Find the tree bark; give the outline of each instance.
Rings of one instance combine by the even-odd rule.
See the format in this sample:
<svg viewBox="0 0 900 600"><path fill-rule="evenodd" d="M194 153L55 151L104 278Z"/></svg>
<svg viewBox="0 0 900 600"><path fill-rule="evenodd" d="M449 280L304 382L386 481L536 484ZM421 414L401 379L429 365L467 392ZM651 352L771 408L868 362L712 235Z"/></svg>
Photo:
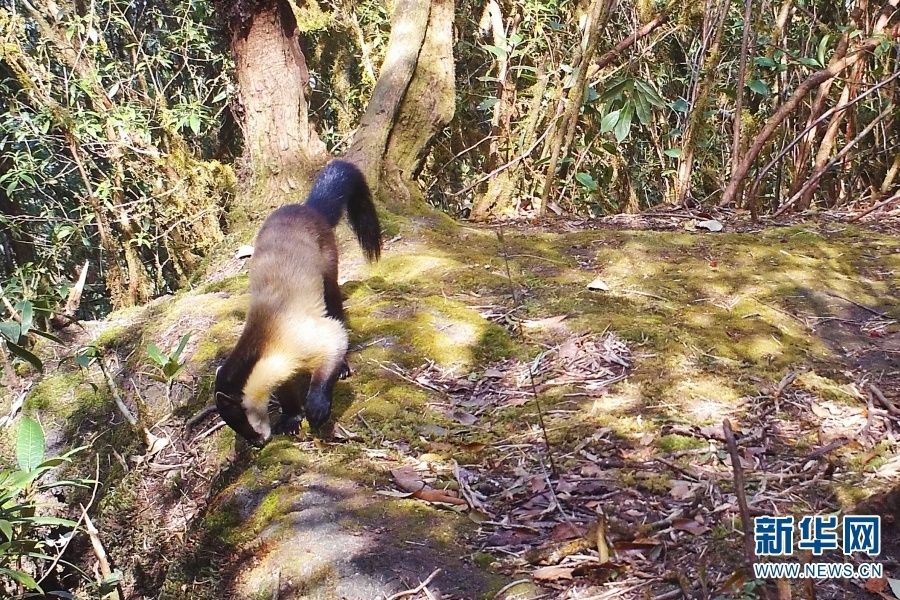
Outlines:
<svg viewBox="0 0 900 600"><path fill-rule="evenodd" d="M736 88L735 111L733 123L731 160L734 168L741 153L742 141L742 119L748 58L752 28L752 0L744 0L743 28L737 76Z"/></svg>
<svg viewBox="0 0 900 600"><path fill-rule="evenodd" d="M392 20L392 28L381 73L346 157L356 163L365 174L374 194L384 202L399 208L413 199L420 202L421 194L416 181L435 135L452 119L455 108L455 88L453 54L453 0L432 0L428 2L412 0L398 0Z"/></svg>
<svg viewBox="0 0 900 600"><path fill-rule="evenodd" d="M297 40L296 22L285 6L269 5L263 7L246 22L232 23L232 47L235 57L239 99L243 113L245 152L251 169L250 190L241 204L251 211L262 212L283 204L285 194L301 196L314 174L327 159L326 149L308 118L308 106L304 91L308 78L307 66Z"/></svg>

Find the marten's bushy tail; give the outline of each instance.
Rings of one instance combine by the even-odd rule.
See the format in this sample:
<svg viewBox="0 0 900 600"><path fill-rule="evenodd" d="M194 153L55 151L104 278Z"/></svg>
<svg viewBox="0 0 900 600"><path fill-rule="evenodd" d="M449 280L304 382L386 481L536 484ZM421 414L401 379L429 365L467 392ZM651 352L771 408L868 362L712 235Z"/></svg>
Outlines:
<svg viewBox="0 0 900 600"><path fill-rule="evenodd" d="M323 215L333 228L337 225L345 208L350 224L367 259L372 262L380 257L381 249L381 228L369 188L361 171L353 164L340 160L332 160L322 170L317 177L305 204Z"/></svg>

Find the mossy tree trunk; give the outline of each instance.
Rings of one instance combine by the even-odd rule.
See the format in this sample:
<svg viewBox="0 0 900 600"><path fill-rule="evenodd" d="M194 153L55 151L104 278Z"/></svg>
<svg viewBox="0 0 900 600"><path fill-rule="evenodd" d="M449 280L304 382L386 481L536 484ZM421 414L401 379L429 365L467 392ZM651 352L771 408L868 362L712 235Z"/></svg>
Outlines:
<svg viewBox="0 0 900 600"><path fill-rule="evenodd" d="M364 172L376 196L389 206L400 208L412 202L422 202L421 192L416 182L435 136L452 119L455 108L455 90L453 48L454 0L398 0L395 7L390 38L381 72L348 153L348 158L358 164Z"/></svg>

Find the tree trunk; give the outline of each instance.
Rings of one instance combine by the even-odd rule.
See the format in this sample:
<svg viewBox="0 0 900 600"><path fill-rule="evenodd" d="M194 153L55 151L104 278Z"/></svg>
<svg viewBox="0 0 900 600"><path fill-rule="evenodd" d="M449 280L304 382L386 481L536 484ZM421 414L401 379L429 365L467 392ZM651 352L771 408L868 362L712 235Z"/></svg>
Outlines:
<svg viewBox="0 0 900 600"><path fill-rule="evenodd" d="M699 52L695 69L696 76L690 109L682 140L681 149L674 188L676 204L685 205L692 194L692 186L691 182L697 138L703 121L703 117L712 89L720 59L720 46L729 4L726 0L721 0L717 6L708 1L704 17L702 44Z"/></svg>
<svg viewBox="0 0 900 600"><path fill-rule="evenodd" d="M307 66L297 40L296 21L288 8L269 5L262 8L246 22L232 23L232 46L236 63L236 76L243 117L245 152L251 172L249 191L241 205L257 213L270 210L290 200L302 196L314 174L327 158L326 149L308 119L308 106L304 91L308 78Z"/></svg>
<svg viewBox="0 0 900 600"><path fill-rule="evenodd" d="M592 0L585 28L580 56L575 62L578 63L576 80L566 95L562 92L565 78L560 83L560 97L566 97L565 108L562 117L548 143L551 149L549 161L546 170L545 180L537 212L538 216L544 215L552 191L555 187L556 173L560 158L564 157L568 146L574 137L583 101L588 68L596 51L600 29L609 14L610 0Z"/></svg>
<svg viewBox="0 0 900 600"><path fill-rule="evenodd" d="M752 28L752 0L744 0L743 29L737 76L736 90L735 111L733 123L731 161L734 168L741 153L742 143L742 131L743 107L749 50Z"/></svg>
<svg viewBox="0 0 900 600"><path fill-rule="evenodd" d="M451 121L455 108L455 87L453 53L453 0L433 0L429 2L410 0L398 0L393 16L391 32L381 73L346 157L358 164L365 174L374 194L389 206L401 207L412 200L421 201L421 193L415 181L421 170L435 135Z"/></svg>

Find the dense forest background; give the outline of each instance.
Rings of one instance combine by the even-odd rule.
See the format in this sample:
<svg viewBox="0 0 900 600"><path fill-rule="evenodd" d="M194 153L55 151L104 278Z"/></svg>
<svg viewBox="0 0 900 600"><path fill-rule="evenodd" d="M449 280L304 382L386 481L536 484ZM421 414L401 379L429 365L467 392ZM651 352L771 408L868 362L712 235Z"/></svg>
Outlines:
<svg viewBox="0 0 900 600"><path fill-rule="evenodd" d="M756 215L777 215L811 209L861 209L896 199L900 158L898 143L896 3L799 1L640 2L459 2L452 22L456 90L454 118L438 134L416 177L428 201L455 216L477 219L554 215L588 217L670 206L749 209ZM223 16L208 2L11 2L2 9L0 213L0 275L6 305L30 301L43 317L61 304L84 270L82 316L101 316L113 306L129 306L183 286L229 227L225 217L246 162L227 31ZM310 121L329 154L344 153L377 79L390 32L391 7L381 2L310 2L296 8Z"/></svg>
<svg viewBox="0 0 900 600"><path fill-rule="evenodd" d="M791 584L751 577L750 515L869 510L897 529L900 403L897 217L900 210L900 0L390 0L0 0L0 464L14 466L0 473L0 592L27 597L41 586L64 597L146 598L299 597L428 597L431 581L457 598L703 597L791 597ZM250 456L209 407L213 374L239 334L248 304L246 246L271 208L303 198L315 173L336 155L358 163L374 191L384 228L385 254L369 267L344 243L340 273L348 307L354 376L337 386L335 439L285 438ZM891 577L792 589L800 598L886 597ZM887 533L884 556L895 578L900 536Z"/></svg>

